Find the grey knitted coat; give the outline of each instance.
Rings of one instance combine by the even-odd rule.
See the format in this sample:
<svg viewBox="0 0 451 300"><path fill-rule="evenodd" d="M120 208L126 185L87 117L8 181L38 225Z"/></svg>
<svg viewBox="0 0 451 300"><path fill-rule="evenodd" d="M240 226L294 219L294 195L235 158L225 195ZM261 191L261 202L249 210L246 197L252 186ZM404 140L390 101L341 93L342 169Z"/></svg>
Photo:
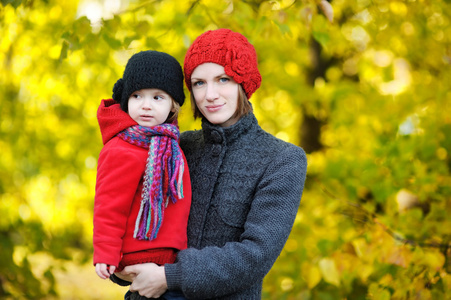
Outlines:
<svg viewBox="0 0 451 300"><path fill-rule="evenodd" d="M192 203L188 226L188 249L181 251L178 255L178 262L164 267L169 290L182 290L188 299L261 299L262 281L279 255L290 233L300 202L306 176L307 163L305 153L301 148L278 139L262 130L252 112L251 113L242 118L233 126L226 128L213 125L204 119L202 123L202 130L185 132L181 136L181 146L187 158L192 182Z"/></svg>

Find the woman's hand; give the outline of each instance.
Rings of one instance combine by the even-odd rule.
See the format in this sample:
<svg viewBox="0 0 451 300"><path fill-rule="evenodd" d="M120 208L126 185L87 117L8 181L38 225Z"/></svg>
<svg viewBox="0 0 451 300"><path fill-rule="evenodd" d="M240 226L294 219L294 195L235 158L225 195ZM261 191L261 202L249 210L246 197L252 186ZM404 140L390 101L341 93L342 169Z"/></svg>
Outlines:
<svg viewBox="0 0 451 300"><path fill-rule="evenodd" d="M120 271L122 272L116 272L115 275L120 279L126 281L131 282L136 278L136 274L132 273L122 273L125 271Z"/></svg>
<svg viewBox="0 0 451 300"><path fill-rule="evenodd" d="M153 263L148 263L144 264L140 264L128 266L124 268L124 270L115 274L120 278L132 282L130 289L131 292L138 292L142 296L149 298L159 298L162 294L166 292L167 288L167 284L165 275L164 266L159 266Z"/></svg>

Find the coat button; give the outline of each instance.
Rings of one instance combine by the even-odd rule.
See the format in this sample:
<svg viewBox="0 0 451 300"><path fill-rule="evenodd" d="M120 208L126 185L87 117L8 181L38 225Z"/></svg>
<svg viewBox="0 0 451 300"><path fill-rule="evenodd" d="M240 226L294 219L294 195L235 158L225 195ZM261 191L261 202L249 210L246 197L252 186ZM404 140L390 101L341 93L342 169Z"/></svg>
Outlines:
<svg viewBox="0 0 451 300"><path fill-rule="evenodd" d="M222 143L223 139L221 135L218 131L215 130L211 132L211 136L214 142L217 143Z"/></svg>
<svg viewBox="0 0 451 300"><path fill-rule="evenodd" d="M215 144L214 146L213 144L212 153L215 156L219 156L221 152L222 148L221 145L217 144Z"/></svg>

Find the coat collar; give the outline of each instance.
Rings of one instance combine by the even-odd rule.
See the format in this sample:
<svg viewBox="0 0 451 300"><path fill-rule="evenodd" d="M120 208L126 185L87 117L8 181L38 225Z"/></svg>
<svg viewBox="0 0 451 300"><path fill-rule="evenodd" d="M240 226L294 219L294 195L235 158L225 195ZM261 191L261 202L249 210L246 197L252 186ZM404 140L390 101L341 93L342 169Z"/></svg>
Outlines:
<svg viewBox="0 0 451 300"><path fill-rule="evenodd" d="M98 109L97 113L97 117L102 137L103 144L105 144L120 132L129 127L134 125L138 125L126 112L122 111L119 104L112 99L103 99Z"/></svg>
<svg viewBox="0 0 451 300"><path fill-rule="evenodd" d="M203 131L204 139L206 143L217 144L231 144L245 134L253 129L255 129L258 122L252 111L240 118L237 123L229 127L224 128L218 125L211 124L206 118L202 118L202 127Z"/></svg>

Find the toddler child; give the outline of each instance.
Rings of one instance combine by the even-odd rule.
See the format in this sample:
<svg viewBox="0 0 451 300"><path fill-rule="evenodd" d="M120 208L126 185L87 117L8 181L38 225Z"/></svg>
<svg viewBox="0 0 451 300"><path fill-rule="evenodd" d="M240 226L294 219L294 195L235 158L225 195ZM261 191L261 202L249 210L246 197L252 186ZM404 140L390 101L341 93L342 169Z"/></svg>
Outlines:
<svg viewBox="0 0 451 300"><path fill-rule="evenodd" d="M99 154L94 211L94 233L93 237L94 253L93 261L97 275L104 279L109 278L114 272L118 272L128 265L151 262L161 265L174 262L178 251L187 248L187 234L186 230L191 199L191 186L188 168L184 154L179 145L178 112L185 99L183 88L183 72L177 60L168 54L156 51L142 51L132 56L127 64L122 78L117 81L113 89L113 99L102 100L97 115L104 146ZM117 135L117 128L126 128ZM111 109L114 104L119 109Z"/></svg>

